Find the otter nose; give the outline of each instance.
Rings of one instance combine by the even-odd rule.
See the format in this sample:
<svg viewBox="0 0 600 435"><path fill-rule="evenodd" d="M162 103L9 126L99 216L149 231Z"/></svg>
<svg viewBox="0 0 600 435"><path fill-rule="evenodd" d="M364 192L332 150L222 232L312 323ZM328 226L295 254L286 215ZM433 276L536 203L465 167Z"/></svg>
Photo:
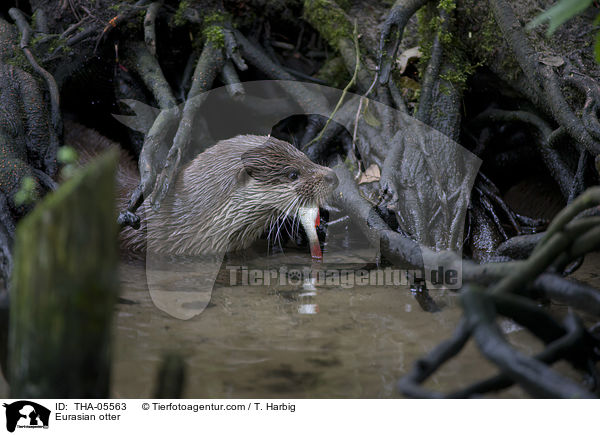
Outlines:
<svg viewBox="0 0 600 435"><path fill-rule="evenodd" d="M338 178L334 171L330 170L325 174L324 179L331 187L332 190L336 188L338 186L339 182Z"/></svg>

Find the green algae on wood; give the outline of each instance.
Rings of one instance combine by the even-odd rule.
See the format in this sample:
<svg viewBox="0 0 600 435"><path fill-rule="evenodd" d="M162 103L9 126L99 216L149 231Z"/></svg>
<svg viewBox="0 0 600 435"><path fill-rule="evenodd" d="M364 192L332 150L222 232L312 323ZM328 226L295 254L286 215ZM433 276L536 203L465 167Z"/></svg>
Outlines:
<svg viewBox="0 0 600 435"><path fill-rule="evenodd" d="M226 14L216 11L204 17L202 34L206 43L211 43L216 48L225 48L224 24L231 19Z"/></svg>
<svg viewBox="0 0 600 435"><path fill-rule="evenodd" d="M437 4L431 3L417 12L419 26L418 30L422 55L419 61L419 72L422 77L431 58L433 42L434 37L437 36L442 44L446 63L452 66L438 76L450 85L455 86L462 90L466 87L467 80L483 62L473 63L465 54L465 48L457 36L453 14L456 8L456 0L440 0ZM441 88L443 93L448 94L452 92L445 86ZM445 12L446 18L441 17L440 11Z"/></svg>
<svg viewBox="0 0 600 435"><path fill-rule="evenodd" d="M115 191L114 177L117 158L116 153L109 152L78 172L56 191L48 195L19 224L16 231L14 261L10 294L9 379L12 397L104 398L109 395L110 349L112 314L118 291L118 261L116 217L114 201Z"/></svg>

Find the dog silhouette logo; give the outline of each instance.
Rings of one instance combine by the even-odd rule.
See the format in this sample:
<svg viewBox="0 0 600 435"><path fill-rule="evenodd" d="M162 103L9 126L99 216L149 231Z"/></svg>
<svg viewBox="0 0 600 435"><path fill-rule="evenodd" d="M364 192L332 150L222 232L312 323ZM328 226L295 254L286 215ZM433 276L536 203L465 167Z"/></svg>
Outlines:
<svg viewBox="0 0 600 435"><path fill-rule="evenodd" d="M43 406L31 401L22 400L8 404L2 404L6 409L6 427L9 432L14 432L16 428L48 428L50 415L51 411Z"/></svg>

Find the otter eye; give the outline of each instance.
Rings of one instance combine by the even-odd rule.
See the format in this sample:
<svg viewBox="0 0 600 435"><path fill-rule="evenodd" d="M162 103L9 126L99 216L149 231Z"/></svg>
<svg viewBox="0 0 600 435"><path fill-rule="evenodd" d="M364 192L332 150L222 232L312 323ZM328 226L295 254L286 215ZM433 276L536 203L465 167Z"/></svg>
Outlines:
<svg viewBox="0 0 600 435"><path fill-rule="evenodd" d="M296 171L292 171L288 174L288 178L291 180L297 180L298 178L298 173Z"/></svg>

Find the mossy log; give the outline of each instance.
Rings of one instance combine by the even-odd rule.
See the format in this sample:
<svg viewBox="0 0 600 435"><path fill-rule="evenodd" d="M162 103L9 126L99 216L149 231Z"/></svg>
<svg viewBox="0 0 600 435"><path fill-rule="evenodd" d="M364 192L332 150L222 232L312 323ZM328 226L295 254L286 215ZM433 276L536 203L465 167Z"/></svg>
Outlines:
<svg viewBox="0 0 600 435"><path fill-rule="evenodd" d="M116 165L116 152L104 155L79 172L59 189L45 198L18 226L16 231L14 265L10 295L9 360L9 380L12 397L100 398L108 396L109 390L111 325L113 308L118 292L118 268L117 231L114 200L115 192L114 176Z"/></svg>

